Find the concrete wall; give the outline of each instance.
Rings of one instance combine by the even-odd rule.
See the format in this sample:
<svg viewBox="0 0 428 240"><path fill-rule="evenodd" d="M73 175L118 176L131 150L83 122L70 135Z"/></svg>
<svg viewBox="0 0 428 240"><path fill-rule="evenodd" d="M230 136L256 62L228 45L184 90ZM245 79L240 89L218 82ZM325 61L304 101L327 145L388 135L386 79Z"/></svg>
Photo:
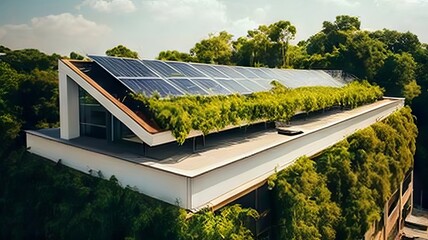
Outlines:
<svg viewBox="0 0 428 240"><path fill-rule="evenodd" d="M59 92L60 114L60 135L62 139L67 139L67 140L79 137L80 136L79 113L79 96L78 85L71 79L65 74L61 72L59 75Z"/></svg>
<svg viewBox="0 0 428 240"><path fill-rule="evenodd" d="M135 187L141 192L147 195L175 205L179 203L180 207L186 208L190 208L188 200L188 182L186 177L181 176L170 173L139 164L121 160L111 156L91 151L63 143L54 139L50 139L32 134L27 132L27 143L28 151L56 162L61 158L61 164L90 175L90 169L93 176L98 176L98 171L100 171L104 178L109 179L113 174L124 187L128 185L131 187Z"/></svg>

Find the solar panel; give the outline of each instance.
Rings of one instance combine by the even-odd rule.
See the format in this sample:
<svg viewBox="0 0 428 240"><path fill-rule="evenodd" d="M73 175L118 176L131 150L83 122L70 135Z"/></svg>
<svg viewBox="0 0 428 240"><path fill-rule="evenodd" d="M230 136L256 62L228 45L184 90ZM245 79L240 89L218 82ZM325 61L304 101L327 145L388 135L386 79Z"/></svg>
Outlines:
<svg viewBox="0 0 428 240"><path fill-rule="evenodd" d="M229 94L234 93L247 94L253 92L265 91L272 88L271 81L276 80L287 87L292 88L307 86L325 86L340 87L344 85L344 82L333 77L324 71L316 70L270 69L272 68L255 68L236 66L213 65L205 64L168 61L166 62L158 60L139 60L127 58L123 58L89 55L90 58L112 75L133 92L140 93L150 96L156 92L162 97L171 96L179 96L185 94L195 95L220 94Z"/></svg>
<svg viewBox="0 0 428 240"><path fill-rule="evenodd" d="M120 81L135 93L141 93L147 96L151 96L156 93L159 93L160 97L172 96L176 96L183 95L183 93L178 90L174 87L162 79L148 79L128 78L124 78L120 79Z"/></svg>
<svg viewBox="0 0 428 240"><path fill-rule="evenodd" d="M255 74L247 69L247 68L242 67L238 67L234 66L235 67L231 67L235 70L246 77L247 78L252 79L254 79L261 78Z"/></svg>
<svg viewBox="0 0 428 240"><path fill-rule="evenodd" d="M147 77L158 77L156 74L144 65L140 62L142 61L131 59L122 59L127 66L131 69L131 71L135 73L136 77L142 77L140 76Z"/></svg>
<svg viewBox="0 0 428 240"><path fill-rule="evenodd" d="M125 67L121 60L116 58L112 58L93 56L89 56L89 57L103 67L109 72L113 75L117 77L118 76L125 76L127 73L128 72L126 66Z"/></svg>
<svg viewBox="0 0 428 240"><path fill-rule="evenodd" d="M191 65L200 71L209 76L213 78L228 78L228 76L227 76L215 68L209 65L201 64L196 64L192 63Z"/></svg>
<svg viewBox="0 0 428 240"><path fill-rule="evenodd" d="M266 68L262 68L264 69L260 69L264 72L270 75L270 77L271 75L273 79L279 80L283 80L285 78L279 74L278 74L274 71L273 70L275 69Z"/></svg>
<svg viewBox="0 0 428 240"><path fill-rule="evenodd" d="M236 79L243 78L245 77L230 67L229 66L213 65L213 69L214 68L217 70L222 72L230 78Z"/></svg>
<svg viewBox="0 0 428 240"><path fill-rule="evenodd" d="M141 60L143 63L155 71L160 75L163 77L170 77L172 76L183 75L165 63L161 61L155 60Z"/></svg>
<svg viewBox="0 0 428 240"><path fill-rule="evenodd" d="M236 93L244 94L248 94L252 92L251 90L245 87L236 81L232 79L214 79L218 82L230 90L231 92Z"/></svg>
<svg viewBox="0 0 428 240"><path fill-rule="evenodd" d="M171 79L167 79L167 81L176 86L180 89L185 93L193 95L206 95L209 93L208 92L204 90L199 86L197 85L192 81L186 78L169 78Z"/></svg>
<svg viewBox="0 0 428 240"><path fill-rule="evenodd" d="M275 77L263 71L262 68L258 69L259 68L248 68L248 70L254 73L261 78L268 79L272 79L270 80L276 79Z"/></svg>
<svg viewBox="0 0 428 240"><path fill-rule="evenodd" d="M231 92L227 89L215 81L210 79L192 79L195 83L201 86L205 89L211 94L217 95L218 94L231 94Z"/></svg>
<svg viewBox="0 0 428 240"><path fill-rule="evenodd" d="M157 75L145 66L138 60L130 59L122 59L120 58L108 57L90 56L94 61L98 63L106 69L110 73L117 77L158 77Z"/></svg>
<svg viewBox="0 0 428 240"><path fill-rule="evenodd" d="M167 61L166 63L176 69L185 76L188 77L207 77L189 64L181 62L177 62Z"/></svg>
<svg viewBox="0 0 428 240"><path fill-rule="evenodd" d="M242 85L249 89L253 92L265 91L269 89L269 88L264 87L261 85L252 80L244 79L240 80L235 80L238 82Z"/></svg>
<svg viewBox="0 0 428 240"><path fill-rule="evenodd" d="M273 80L264 79L258 78L260 79L254 79L255 82L263 87L267 90L271 89L272 87L271 83Z"/></svg>

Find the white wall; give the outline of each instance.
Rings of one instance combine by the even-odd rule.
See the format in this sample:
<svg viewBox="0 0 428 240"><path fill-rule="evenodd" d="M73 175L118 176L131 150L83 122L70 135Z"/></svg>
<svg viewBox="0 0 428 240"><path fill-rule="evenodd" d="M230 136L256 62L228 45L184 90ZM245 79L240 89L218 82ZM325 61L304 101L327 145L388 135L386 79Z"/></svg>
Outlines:
<svg viewBox="0 0 428 240"><path fill-rule="evenodd" d="M135 187L141 192L147 195L164 201L174 205L179 202L181 207L185 208L189 208L188 195L188 185L186 177L177 175L139 164L118 159L114 157L87 150L73 146L57 141L38 136L28 131L27 136L27 147L29 147L29 152L36 154L56 162L61 158L61 164L75 169L84 173L89 174L90 168L95 172L101 170L102 175L108 180L113 174L123 186L128 186Z"/></svg>
<svg viewBox="0 0 428 240"><path fill-rule="evenodd" d="M65 74L60 71L59 78L59 92L60 114L60 135L62 139L67 139L67 140L79 137L80 136L79 113L79 96L78 85L71 79Z"/></svg>

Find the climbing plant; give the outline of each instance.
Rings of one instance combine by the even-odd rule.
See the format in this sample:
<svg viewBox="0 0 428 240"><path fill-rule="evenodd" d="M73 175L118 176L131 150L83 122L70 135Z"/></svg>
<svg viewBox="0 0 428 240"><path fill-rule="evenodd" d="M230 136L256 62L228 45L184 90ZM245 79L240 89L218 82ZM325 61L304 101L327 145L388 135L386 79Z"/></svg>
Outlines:
<svg viewBox="0 0 428 240"><path fill-rule="evenodd" d="M399 183L404 179L405 175L413 165L417 131L410 108L406 107L383 120L353 134L346 139L325 150L322 154L312 160L306 157L300 158L291 166L270 177L270 184L274 191L275 206L274 210L277 216L278 235L283 239L354 239L362 237L374 221L379 221L383 215L383 208L386 202L399 187Z"/></svg>

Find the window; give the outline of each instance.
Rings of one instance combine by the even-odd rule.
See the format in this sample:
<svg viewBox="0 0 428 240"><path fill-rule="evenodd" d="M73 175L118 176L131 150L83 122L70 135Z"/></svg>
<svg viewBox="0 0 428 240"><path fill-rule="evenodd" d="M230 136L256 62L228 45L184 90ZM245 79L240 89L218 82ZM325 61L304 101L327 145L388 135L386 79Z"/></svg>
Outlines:
<svg viewBox="0 0 428 240"><path fill-rule="evenodd" d="M80 132L81 136L88 136L90 137L106 139L107 135L106 133L107 131L106 123L107 121L107 114L105 108L100 105L95 99L84 90L79 87L79 100L80 122Z"/></svg>

